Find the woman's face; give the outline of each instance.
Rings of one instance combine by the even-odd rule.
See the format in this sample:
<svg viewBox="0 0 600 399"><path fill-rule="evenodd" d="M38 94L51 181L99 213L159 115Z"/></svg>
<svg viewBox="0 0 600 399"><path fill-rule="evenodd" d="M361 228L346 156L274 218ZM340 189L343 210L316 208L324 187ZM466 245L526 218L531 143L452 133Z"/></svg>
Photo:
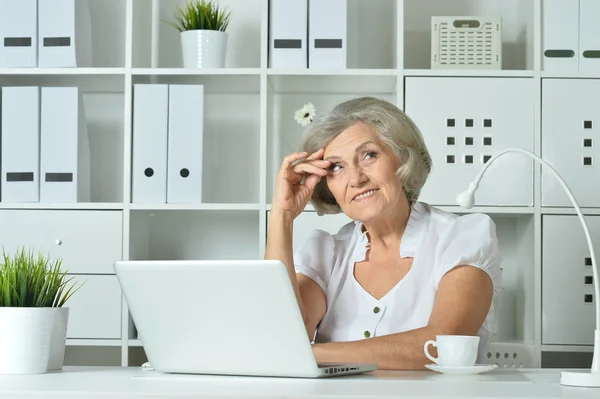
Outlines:
<svg viewBox="0 0 600 399"><path fill-rule="evenodd" d="M357 123L338 135L325 149L323 158L331 162L326 180L329 188L344 213L353 219L368 222L383 217L395 208L404 195L402 187L395 174L400 163L389 147L381 140L373 127L364 123Z"/></svg>

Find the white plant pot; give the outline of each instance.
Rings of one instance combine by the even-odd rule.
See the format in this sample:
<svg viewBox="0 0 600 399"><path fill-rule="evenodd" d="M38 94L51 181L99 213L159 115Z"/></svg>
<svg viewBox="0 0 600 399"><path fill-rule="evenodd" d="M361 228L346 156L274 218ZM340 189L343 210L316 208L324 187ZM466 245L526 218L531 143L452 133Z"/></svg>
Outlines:
<svg viewBox="0 0 600 399"><path fill-rule="evenodd" d="M69 307L58 307L60 308L55 308L54 321L50 345L50 352L48 364L48 371L53 370L61 370L63 366L65 352L66 338L69 315Z"/></svg>
<svg viewBox="0 0 600 399"><path fill-rule="evenodd" d="M0 307L0 374L42 374L47 372L50 349L51 336L56 312L54 308L22 308Z"/></svg>
<svg viewBox="0 0 600 399"><path fill-rule="evenodd" d="M224 68L227 49L228 35L226 32L210 30L193 30L180 32L182 50L183 64L183 68Z"/></svg>

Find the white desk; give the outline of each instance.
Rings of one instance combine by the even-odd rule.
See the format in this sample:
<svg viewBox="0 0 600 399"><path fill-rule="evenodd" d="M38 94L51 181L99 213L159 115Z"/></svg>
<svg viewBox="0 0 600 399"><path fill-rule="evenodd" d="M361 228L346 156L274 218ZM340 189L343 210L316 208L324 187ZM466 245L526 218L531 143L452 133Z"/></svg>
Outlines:
<svg viewBox="0 0 600 399"><path fill-rule="evenodd" d="M442 398L545 398L600 398L600 389L563 387L559 385L560 370L500 370L476 376L450 376L429 372L405 372L379 371L365 375L317 379L270 378L182 375L167 375L135 368L65 367L64 371L32 376L0 376L0 399L21 398L75 398L96 399L189 397L200 398L320 398Z"/></svg>

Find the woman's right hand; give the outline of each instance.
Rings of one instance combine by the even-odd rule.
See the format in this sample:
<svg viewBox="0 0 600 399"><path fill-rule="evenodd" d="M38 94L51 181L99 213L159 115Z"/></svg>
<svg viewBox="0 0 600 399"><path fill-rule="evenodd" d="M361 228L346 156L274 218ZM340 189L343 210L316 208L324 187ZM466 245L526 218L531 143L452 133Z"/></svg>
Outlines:
<svg viewBox="0 0 600 399"><path fill-rule="evenodd" d="M272 202L271 212L279 212L283 214L289 213L295 219L304 209L311 197L316 186L320 179L328 174L327 168L330 166L330 162L322 159L324 152L324 148L308 156L307 152L298 152L287 155L282 162L280 169L276 177L275 187ZM302 180L305 175L308 175L303 184ZM304 160L296 164L293 163L302 159Z"/></svg>

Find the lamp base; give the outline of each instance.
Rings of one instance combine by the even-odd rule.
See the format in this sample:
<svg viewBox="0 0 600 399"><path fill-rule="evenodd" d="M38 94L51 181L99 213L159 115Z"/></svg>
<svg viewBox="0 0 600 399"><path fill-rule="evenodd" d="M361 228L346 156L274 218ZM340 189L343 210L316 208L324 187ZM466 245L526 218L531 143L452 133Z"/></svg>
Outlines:
<svg viewBox="0 0 600 399"><path fill-rule="evenodd" d="M594 336L594 349L591 369L588 371L565 371L561 372L561 378L560 383L561 385L578 387L589 387L600 388L600 330L596 328Z"/></svg>
<svg viewBox="0 0 600 399"><path fill-rule="evenodd" d="M585 387L600 388L600 373L594 373L590 371L582 371L580 372L561 372L561 378L560 383L561 385L579 387Z"/></svg>

